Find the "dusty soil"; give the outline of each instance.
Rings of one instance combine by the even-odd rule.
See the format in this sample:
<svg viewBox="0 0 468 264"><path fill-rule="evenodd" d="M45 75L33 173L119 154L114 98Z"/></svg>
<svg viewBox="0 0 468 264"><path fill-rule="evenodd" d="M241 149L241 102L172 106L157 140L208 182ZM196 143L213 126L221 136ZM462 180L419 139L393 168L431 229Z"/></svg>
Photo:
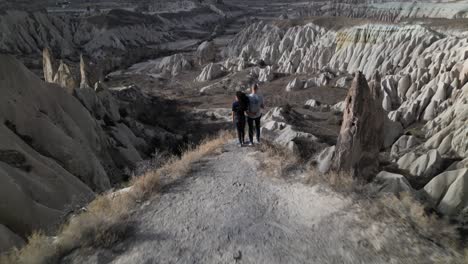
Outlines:
<svg viewBox="0 0 468 264"><path fill-rule="evenodd" d="M349 198L336 194L321 186L308 186L301 183L295 177L288 180L260 176L257 157L262 155L254 148L239 148L229 142L222 152L204 159L195 165L189 176L163 187L161 196L142 205L133 215L133 233L124 241L110 249L76 251L65 258L62 263L254 263L439 263L457 263L455 257L433 242L419 237L411 229L386 225L364 217L366 208L361 208Z"/></svg>

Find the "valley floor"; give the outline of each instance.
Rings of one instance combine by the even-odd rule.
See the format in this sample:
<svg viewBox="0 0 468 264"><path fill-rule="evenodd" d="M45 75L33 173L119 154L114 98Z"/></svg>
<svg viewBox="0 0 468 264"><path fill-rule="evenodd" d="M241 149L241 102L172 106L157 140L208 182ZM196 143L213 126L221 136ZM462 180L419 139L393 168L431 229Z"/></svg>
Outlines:
<svg viewBox="0 0 468 264"><path fill-rule="evenodd" d="M231 141L218 154L209 156L196 163L188 177L164 186L161 195L144 204L133 214L134 230L129 238L111 249L74 252L63 260L64 263L333 263L457 263L455 255L441 246L423 238L409 230L372 221L364 217L366 208L361 208L351 199L335 193L320 185L310 186L294 181L265 176L260 172L258 159L261 155L257 149L248 147L239 148Z"/></svg>

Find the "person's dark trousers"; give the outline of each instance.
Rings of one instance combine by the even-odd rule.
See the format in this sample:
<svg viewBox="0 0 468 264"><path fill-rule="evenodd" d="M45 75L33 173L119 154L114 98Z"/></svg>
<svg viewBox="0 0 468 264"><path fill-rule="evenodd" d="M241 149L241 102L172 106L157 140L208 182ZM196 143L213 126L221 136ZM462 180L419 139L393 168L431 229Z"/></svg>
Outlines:
<svg viewBox="0 0 468 264"><path fill-rule="evenodd" d="M252 118L248 117L247 120L248 120L249 132L249 138L251 143L253 144L254 125L255 125L256 135L257 141L260 142L260 133L261 117L256 118Z"/></svg>
<svg viewBox="0 0 468 264"><path fill-rule="evenodd" d="M245 136L245 126L246 122L245 118L240 118L236 123L237 132L239 141L240 144L244 144Z"/></svg>

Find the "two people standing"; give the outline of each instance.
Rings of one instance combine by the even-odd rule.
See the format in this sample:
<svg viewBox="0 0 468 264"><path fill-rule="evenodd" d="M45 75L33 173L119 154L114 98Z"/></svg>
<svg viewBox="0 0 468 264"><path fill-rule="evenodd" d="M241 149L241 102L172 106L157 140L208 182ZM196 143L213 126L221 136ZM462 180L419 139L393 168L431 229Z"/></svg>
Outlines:
<svg viewBox="0 0 468 264"><path fill-rule="evenodd" d="M236 92L236 99L232 106L232 114L233 122L236 126L240 146L243 146L245 143L245 125L247 120L249 128L249 145L254 145L254 132L255 130L257 142L260 143L260 131L262 112L261 112L264 107L264 102L263 97L258 92L258 85L254 84L251 89L251 94L247 95L240 91Z"/></svg>

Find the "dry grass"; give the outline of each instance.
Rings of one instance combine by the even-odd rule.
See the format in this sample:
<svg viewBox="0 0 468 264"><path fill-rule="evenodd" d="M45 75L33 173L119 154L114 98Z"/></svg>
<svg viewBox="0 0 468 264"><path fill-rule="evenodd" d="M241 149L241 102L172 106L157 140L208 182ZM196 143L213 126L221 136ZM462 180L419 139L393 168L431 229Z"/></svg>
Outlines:
<svg viewBox="0 0 468 264"><path fill-rule="evenodd" d="M319 184L325 186L338 193L351 197L355 200L357 206L362 209L362 215L365 219L364 222L371 223L378 221L385 224L388 228L411 230L414 234L424 239L432 241L454 252L461 252L459 234L455 226L446 219L439 217L435 213L430 213L422 203L411 195L406 193L402 193L397 195L374 193L369 186L354 179L349 173L341 172L330 172L325 174L318 172L314 166L310 165L305 172L307 176L307 184L315 185ZM261 150L265 155L259 158L261 166L258 168L271 177L279 177L284 178L288 173L288 169L292 167L305 166L287 149L269 143L262 146ZM465 257L468 261L468 250Z"/></svg>
<svg viewBox="0 0 468 264"><path fill-rule="evenodd" d="M202 141L200 145L196 146L189 146L180 157L175 157L169 158L167 162L156 171L152 171L140 177L134 178L133 183L134 192L141 198L156 192L160 186L161 178L163 175L171 179L176 179L185 175L190 172L193 164L205 156L211 154L217 150L234 136L230 133L224 131L214 138L208 138Z"/></svg>
<svg viewBox="0 0 468 264"><path fill-rule="evenodd" d="M260 172L265 176L278 178L282 178L286 176L292 170L297 168L300 164L300 160L298 156L290 150L285 147L277 145L267 141L263 141L258 150L263 154L258 159L260 163L258 167Z"/></svg>
<svg viewBox="0 0 468 264"><path fill-rule="evenodd" d="M136 205L142 200L156 194L161 184L161 177L165 176L174 180L189 173L193 164L206 156L220 149L232 135L223 131L217 137L206 139L198 146L188 148L179 158L173 157L167 163L157 170L148 172L142 176L135 178L129 191L122 192L112 195L107 194L97 197L93 202L89 204L85 211L71 218L59 231L57 236L53 238L45 235L41 232L35 233L29 238L26 246L21 249L11 251L6 255L0 256L0 263L19 264L31 264L58 263L61 257L78 248L92 247L107 248L124 239L130 231L130 217Z"/></svg>
<svg viewBox="0 0 468 264"><path fill-rule="evenodd" d="M391 224L397 222L401 225L404 225L415 231L421 237L435 242L449 249L458 249L460 238L455 226L449 223L447 219L439 217L437 215L428 212L426 207L409 193L400 193L398 197L392 194L381 195L373 199L366 199L359 201L364 209L365 207L367 212L369 219L382 221Z"/></svg>
<svg viewBox="0 0 468 264"><path fill-rule="evenodd" d="M135 203L135 200L131 193L118 196L112 199L107 196L100 196L93 201L88 207L86 211L74 217L60 229L57 236L53 238L47 236L40 232L34 234L28 239L28 243L24 248L10 252L9 254L0 258L1 263L42 264L43 263L57 263L62 256L79 247L109 247L126 236L130 227L128 219L132 207Z"/></svg>

